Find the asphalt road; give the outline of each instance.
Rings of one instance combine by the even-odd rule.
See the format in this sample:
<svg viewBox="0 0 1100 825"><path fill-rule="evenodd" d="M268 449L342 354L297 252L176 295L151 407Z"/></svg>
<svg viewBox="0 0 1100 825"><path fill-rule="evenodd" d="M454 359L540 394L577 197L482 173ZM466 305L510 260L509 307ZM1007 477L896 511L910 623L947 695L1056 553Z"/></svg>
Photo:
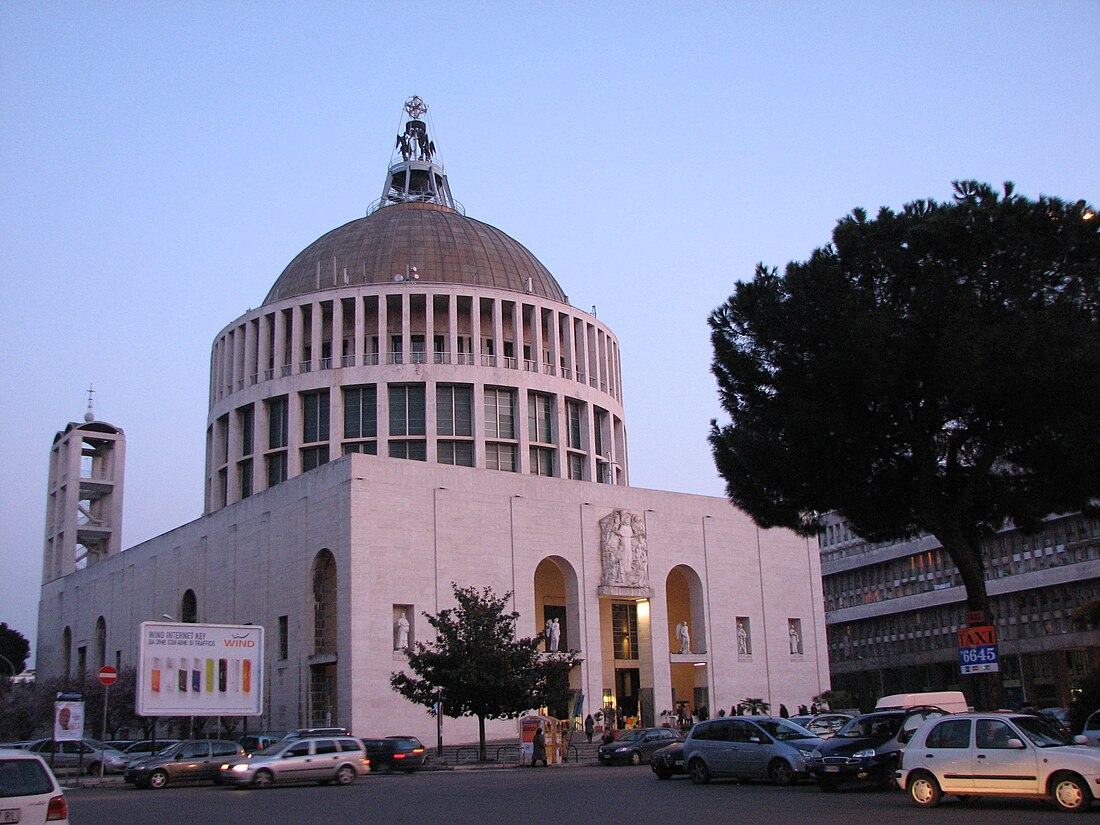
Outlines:
<svg viewBox="0 0 1100 825"><path fill-rule="evenodd" d="M728 782L693 787L686 778L658 781L647 767L606 768L593 766L431 772L409 775L374 775L359 779L354 785L278 787L261 791L204 786L170 787L160 791L138 791L125 784L68 791L72 825L260 825L270 823L361 825L377 823L392 825L637 825L676 823L744 823L748 825L907 823L926 825L1004 825L1067 822L1067 817L1031 800L984 800L966 805L949 799L932 811L917 810L903 793L864 789L826 795L810 784L788 788ZM1095 823L1100 807L1097 802L1083 821Z"/></svg>

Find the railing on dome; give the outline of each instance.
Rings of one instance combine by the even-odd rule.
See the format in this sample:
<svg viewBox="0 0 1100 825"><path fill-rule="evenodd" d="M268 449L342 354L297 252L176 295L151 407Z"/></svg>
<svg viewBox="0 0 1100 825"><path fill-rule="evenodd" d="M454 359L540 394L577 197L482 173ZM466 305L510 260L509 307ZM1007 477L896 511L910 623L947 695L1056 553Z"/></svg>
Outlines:
<svg viewBox="0 0 1100 825"><path fill-rule="evenodd" d="M400 203L437 203L436 196L432 193L426 192L418 195L412 195L402 198L387 197L378 199L368 206L365 214L369 216L383 207ZM458 200L452 200L455 211L464 216L466 215L464 206Z"/></svg>

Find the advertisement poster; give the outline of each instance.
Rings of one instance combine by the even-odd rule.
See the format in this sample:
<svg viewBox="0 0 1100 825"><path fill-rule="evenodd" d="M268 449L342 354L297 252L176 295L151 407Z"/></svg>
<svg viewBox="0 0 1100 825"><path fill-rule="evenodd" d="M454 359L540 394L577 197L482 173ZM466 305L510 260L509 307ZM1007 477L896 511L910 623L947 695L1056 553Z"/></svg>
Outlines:
<svg viewBox="0 0 1100 825"><path fill-rule="evenodd" d="M81 741L84 737L84 702L79 700L57 700L55 704L54 724L53 737L54 741Z"/></svg>
<svg viewBox="0 0 1100 825"><path fill-rule="evenodd" d="M262 713L263 627L253 625L224 625L154 622L144 622L140 630L138 683L136 713L143 716L256 716Z"/></svg>

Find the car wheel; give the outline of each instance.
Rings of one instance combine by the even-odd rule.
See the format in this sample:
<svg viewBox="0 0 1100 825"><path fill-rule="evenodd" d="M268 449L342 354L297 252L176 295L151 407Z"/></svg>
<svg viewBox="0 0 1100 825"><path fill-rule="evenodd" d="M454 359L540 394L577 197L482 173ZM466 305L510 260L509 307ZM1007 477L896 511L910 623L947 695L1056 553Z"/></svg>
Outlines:
<svg viewBox="0 0 1100 825"><path fill-rule="evenodd" d="M942 798L942 792L934 776L925 772L921 772L909 779L908 788L911 799L918 807L929 808L936 806Z"/></svg>
<svg viewBox="0 0 1100 825"><path fill-rule="evenodd" d="M641 756L640 752L635 751L630 754L629 761L632 766L640 765L641 761Z"/></svg>
<svg viewBox="0 0 1100 825"><path fill-rule="evenodd" d="M257 788L264 789L271 787L274 782L274 777L271 771L265 769L257 772L253 780L253 786Z"/></svg>
<svg viewBox="0 0 1100 825"><path fill-rule="evenodd" d="M711 778L710 772L706 765L702 759L697 758L692 760L688 767L689 775L692 783L699 785L707 784Z"/></svg>
<svg viewBox="0 0 1100 825"><path fill-rule="evenodd" d="M355 769L348 765L344 765L339 768L335 775L335 781L340 785L347 785L353 782L356 777Z"/></svg>
<svg viewBox="0 0 1100 825"><path fill-rule="evenodd" d="M777 785L782 786L788 786L793 784L795 775L793 770L787 761L778 757L770 763L768 770L768 774L771 781Z"/></svg>
<svg viewBox="0 0 1100 825"><path fill-rule="evenodd" d="M1071 773L1058 773L1052 779L1050 785L1051 799L1060 810L1071 812L1078 812L1086 810L1090 806L1092 799L1088 786L1081 777Z"/></svg>
<svg viewBox="0 0 1100 825"><path fill-rule="evenodd" d="M89 763L86 769L87 775L91 776L98 775L100 768L100 763L94 761Z"/></svg>
<svg viewBox="0 0 1100 825"><path fill-rule="evenodd" d="M156 770L151 773L148 780L148 787L155 789L160 789L164 787L168 784L169 778L167 772L160 770Z"/></svg>

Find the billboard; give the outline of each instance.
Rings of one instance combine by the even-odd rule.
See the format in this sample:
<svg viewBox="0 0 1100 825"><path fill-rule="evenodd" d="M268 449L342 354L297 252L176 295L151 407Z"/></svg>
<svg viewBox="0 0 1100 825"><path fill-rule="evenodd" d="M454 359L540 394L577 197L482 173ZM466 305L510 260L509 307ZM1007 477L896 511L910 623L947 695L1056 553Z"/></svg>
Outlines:
<svg viewBox="0 0 1100 825"><path fill-rule="evenodd" d="M262 676L264 631L261 626L248 625L192 624L158 622L143 622L140 629L138 680L135 711L142 716L256 716L262 713Z"/></svg>
<svg viewBox="0 0 1100 825"><path fill-rule="evenodd" d="M54 741L81 741L84 737L84 702L80 694L71 694L59 693L55 702L53 736Z"/></svg>

